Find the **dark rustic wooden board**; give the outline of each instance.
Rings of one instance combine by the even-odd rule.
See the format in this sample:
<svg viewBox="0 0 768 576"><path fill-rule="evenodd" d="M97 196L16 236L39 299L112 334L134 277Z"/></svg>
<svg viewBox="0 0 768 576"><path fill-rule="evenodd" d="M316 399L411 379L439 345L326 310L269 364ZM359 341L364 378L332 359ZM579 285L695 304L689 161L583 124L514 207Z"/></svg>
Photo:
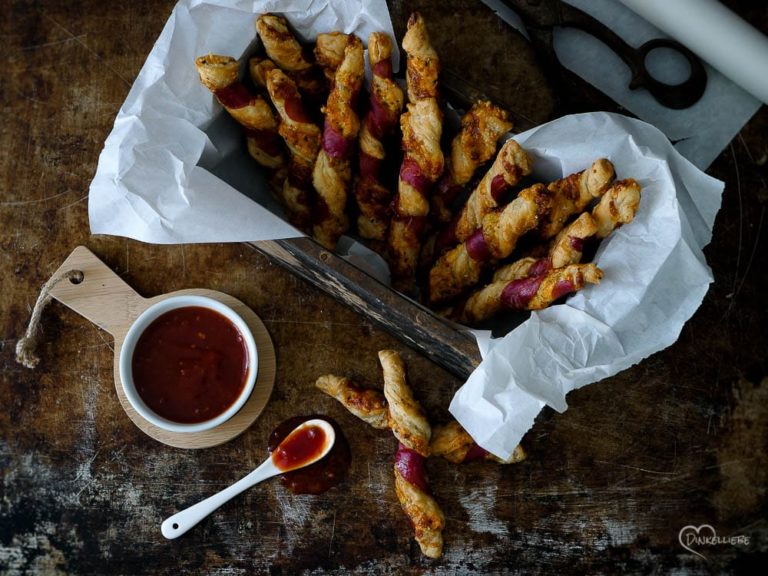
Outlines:
<svg viewBox="0 0 768 576"><path fill-rule="evenodd" d="M422 353L460 378L465 380L481 359L475 339L471 333L435 314L427 308L391 289L337 255L323 248L311 238L297 238L293 239L251 243L254 247L293 273L303 278L361 314L403 342Z"/></svg>

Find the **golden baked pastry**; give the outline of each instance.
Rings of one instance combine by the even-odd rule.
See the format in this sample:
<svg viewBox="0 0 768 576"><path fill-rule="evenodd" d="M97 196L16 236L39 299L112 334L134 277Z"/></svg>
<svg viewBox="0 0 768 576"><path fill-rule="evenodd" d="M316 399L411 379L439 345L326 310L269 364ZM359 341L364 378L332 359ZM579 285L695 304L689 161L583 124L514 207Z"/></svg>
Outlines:
<svg viewBox="0 0 768 576"><path fill-rule="evenodd" d="M389 407L382 392L372 389L365 389L354 385L348 378L331 375L326 375L318 378L314 386L337 400L354 415L377 429L389 428Z"/></svg>

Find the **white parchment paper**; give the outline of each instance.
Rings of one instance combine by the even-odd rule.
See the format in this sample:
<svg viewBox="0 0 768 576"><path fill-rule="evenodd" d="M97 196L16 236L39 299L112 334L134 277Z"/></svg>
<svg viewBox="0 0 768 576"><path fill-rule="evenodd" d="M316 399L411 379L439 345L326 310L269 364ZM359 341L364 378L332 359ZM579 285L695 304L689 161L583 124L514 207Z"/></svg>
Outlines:
<svg viewBox="0 0 768 576"><path fill-rule="evenodd" d="M713 278L701 249L710 241L714 219L720 205L723 183L706 175L678 153L660 131L644 122L613 114L595 113L562 118L514 137L534 157L534 176L545 182L583 169L598 157L608 157L614 164L619 178L634 177L642 186L641 204L635 219L602 242L594 260L605 274L599 285L587 287L562 304L531 314L530 318L503 338L492 340L482 333L484 359L452 401L449 410L482 447L501 457L508 457L546 404L562 413L567 407L565 396L569 391L614 375L675 342L683 326L699 306Z"/></svg>
<svg viewBox="0 0 768 576"><path fill-rule="evenodd" d="M565 303L536 314L501 340L477 333L484 360L452 401L451 411L483 447L504 458L512 451L545 403L562 412L568 391L610 376L673 343L705 294L712 277L700 250L709 240L723 184L707 176L677 153L663 134L648 124L617 115L598 113L563 118L515 137L534 157L536 175L545 181L585 168L600 155L612 159L620 177L636 177L644 187L638 217L603 243L596 258L605 275L600 285L586 289ZM197 78L194 57L211 52L241 57L250 54L255 39L254 16L265 11L283 12L306 40L321 31L340 29L366 38L373 29L393 33L385 3L359 0L221 1L182 0L175 8L124 103L104 147L90 191L89 213L92 232L125 236L152 243L250 241L300 236L299 232L282 220L268 192L264 176L245 152L240 131ZM371 271L382 263L369 250L345 238L340 244L349 259Z"/></svg>
<svg viewBox="0 0 768 576"><path fill-rule="evenodd" d="M255 16L268 11L285 15L304 40L311 40L320 32L338 30L356 34L365 41L370 33L380 29L395 38L385 0L370 1L360 0L183 0L177 4L123 104L101 154L89 197L89 215L92 233L114 234L154 243L174 243L252 241L302 236L300 232L282 220L268 193L265 178L243 150L241 132L199 80L193 61L197 56L214 53L240 58L250 53L256 40ZM396 70L399 54L395 49L392 62Z"/></svg>

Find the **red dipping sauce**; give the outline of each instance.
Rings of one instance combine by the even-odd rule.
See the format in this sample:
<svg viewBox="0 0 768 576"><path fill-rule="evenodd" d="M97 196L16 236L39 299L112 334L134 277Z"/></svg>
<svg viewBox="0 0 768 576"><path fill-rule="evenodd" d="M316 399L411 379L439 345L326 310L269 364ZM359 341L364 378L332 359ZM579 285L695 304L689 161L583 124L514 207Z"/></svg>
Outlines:
<svg viewBox="0 0 768 576"><path fill-rule="evenodd" d="M171 310L158 317L146 328L137 341L132 358L133 381L138 394L147 406L161 417L180 423L200 423L216 417L232 406L243 391L249 372L248 352L243 336L234 324L222 314L204 307L190 306Z"/></svg>
<svg viewBox="0 0 768 576"><path fill-rule="evenodd" d="M300 467L315 459L322 453L325 443L326 435L323 429L318 426L308 426L289 436L272 452L271 458L278 469L285 471L290 471Z"/></svg>
<svg viewBox="0 0 768 576"><path fill-rule="evenodd" d="M305 421L321 417L333 426L335 434L335 443L327 455L315 463L300 469L285 473L280 476L281 483L292 492L298 494L320 494L337 485L346 477L351 463L351 453L349 445L341 429L333 419L325 416L310 415L293 417L280 423L271 434L268 444L268 448L274 459L278 447L285 438L298 426ZM279 468L279 463L275 461Z"/></svg>

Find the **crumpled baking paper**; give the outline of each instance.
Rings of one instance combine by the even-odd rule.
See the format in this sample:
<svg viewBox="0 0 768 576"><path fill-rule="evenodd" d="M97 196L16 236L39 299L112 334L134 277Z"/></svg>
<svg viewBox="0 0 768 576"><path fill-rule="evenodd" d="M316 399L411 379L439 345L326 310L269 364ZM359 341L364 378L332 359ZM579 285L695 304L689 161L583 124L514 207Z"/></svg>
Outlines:
<svg viewBox="0 0 768 576"><path fill-rule="evenodd" d="M593 260L605 273L600 284L588 286L561 305L531 313L531 317L501 339L490 339L488 333L477 333L482 342L483 361L454 397L449 410L482 447L501 457L508 458L545 404L562 413L567 407L565 397L568 392L620 372L672 344L700 304L713 278L701 249L710 241L716 213L720 206L723 183L701 172L673 148L663 133L645 122L610 113L591 113L561 118L514 137L533 156L534 177L546 182L583 169L601 156L612 160L619 178L635 178L642 186L640 207L634 220L603 240Z"/></svg>
<svg viewBox="0 0 768 576"><path fill-rule="evenodd" d="M610 376L674 342L686 320L695 312L712 278L700 249L709 241L723 185L699 171L673 149L663 134L647 124L617 115L598 113L563 118L515 137L535 158L535 174L544 182L584 168L601 155L612 159L620 177L635 177L644 187L638 218L604 241L595 259L606 275L599 286L590 286L561 305L531 315L530 319L499 340L481 332L476 333L484 360L453 399L451 411L483 447L504 458L511 452L545 403L562 412L567 391ZM199 82L193 58L211 52L239 57L250 54L254 38L254 15L266 11L283 12L307 40L320 31L340 29L365 37L375 28L393 33L385 3L356 0L234 2L183 0L175 8L124 103L104 147L90 192L89 211L92 232L125 236L152 243L251 241L300 236L300 232L283 221L267 189L265 177L245 152L240 130ZM381 265L380 259L361 245L345 238L339 245L358 266Z"/></svg>
<svg viewBox="0 0 768 576"><path fill-rule="evenodd" d="M89 216L92 233L120 235L152 243L181 243L251 241L296 237L303 234L282 220L268 190L265 177L244 151L241 132L199 80L193 59L211 52L240 58L251 53L256 40L255 15L271 11L285 15L303 40L312 40L319 32L337 30L356 34L364 41L372 31L381 30L395 36L385 1L345 0L183 0L177 4L127 96L101 154L89 197ZM392 63L397 68L399 53L395 49Z"/></svg>

